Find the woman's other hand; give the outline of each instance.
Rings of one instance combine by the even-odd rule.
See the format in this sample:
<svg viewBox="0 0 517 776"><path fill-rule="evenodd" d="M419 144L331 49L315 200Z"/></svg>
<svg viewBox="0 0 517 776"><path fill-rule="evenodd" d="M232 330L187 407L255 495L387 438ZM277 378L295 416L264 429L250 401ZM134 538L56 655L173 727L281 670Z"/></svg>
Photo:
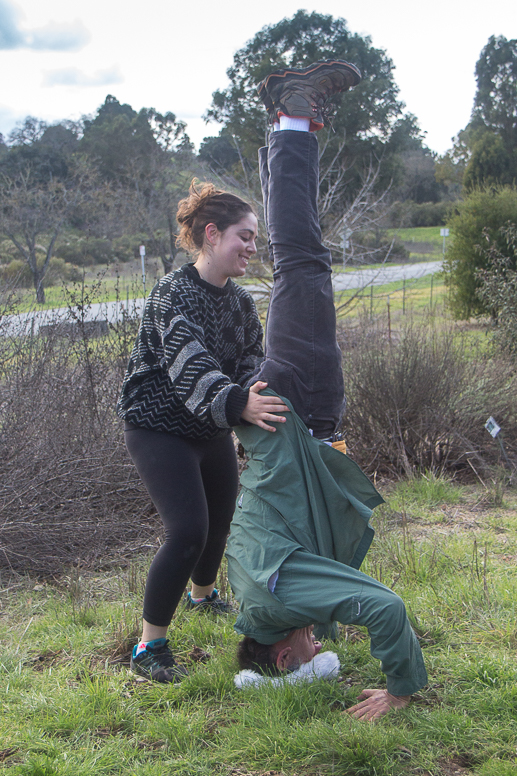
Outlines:
<svg viewBox="0 0 517 776"><path fill-rule="evenodd" d="M267 424L266 421L284 423L287 418L272 413L286 412L290 411L280 397L267 395L262 396L259 392L267 387L267 383L259 381L250 388L248 401L241 417L248 422L252 424L257 425L263 429L271 432L275 432L276 428Z"/></svg>

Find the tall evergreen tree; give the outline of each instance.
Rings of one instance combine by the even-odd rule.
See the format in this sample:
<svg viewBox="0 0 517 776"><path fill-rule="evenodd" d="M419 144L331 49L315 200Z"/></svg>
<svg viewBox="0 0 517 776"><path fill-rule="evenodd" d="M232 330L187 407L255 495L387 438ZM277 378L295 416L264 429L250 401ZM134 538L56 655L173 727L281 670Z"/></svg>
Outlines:
<svg viewBox="0 0 517 776"><path fill-rule="evenodd" d="M266 114L256 92L256 85L274 69L282 67L304 67L317 60L337 58L352 62L360 68L364 79L356 88L342 97L332 120L332 128L321 132L323 154L322 169L326 170L331 161L347 169L348 199L360 188L362 173L372 162L381 164L381 172L377 179L378 188L389 186L394 177L403 177L404 166L393 162L393 154L414 141L421 147L420 133L414 120L401 119L404 105L398 98L398 89L393 76L393 64L384 51L372 46L370 38L351 33L344 19L300 10L293 17L265 27L234 56L233 64L227 71L231 86L213 93L212 104L205 117L223 123L222 138L230 138L248 164L253 165L257 150L264 142L267 130ZM235 164L235 155L227 153L228 164Z"/></svg>
<svg viewBox="0 0 517 776"><path fill-rule="evenodd" d="M477 88L471 120L467 128L467 141L470 147L470 158L465 172L464 183L467 189L486 184L513 184L517 178L517 39L508 40L503 36L491 36L487 44L483 49L476 65Z"/></svg>

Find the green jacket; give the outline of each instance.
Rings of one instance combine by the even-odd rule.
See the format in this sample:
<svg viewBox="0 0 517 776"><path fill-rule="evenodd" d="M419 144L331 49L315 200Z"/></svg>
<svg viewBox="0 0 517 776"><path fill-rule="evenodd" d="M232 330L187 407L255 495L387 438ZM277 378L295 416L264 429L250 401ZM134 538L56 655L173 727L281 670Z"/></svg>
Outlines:
<svg viewBox="0 0 517 776"><path fill-rule="evenodd" d="M233 519L227 550L229 582L241 606L235 627L237 631L252 636L263 643L274 643L288 634L292 627L282 625L282 606L268 588L268 581L294 551L301 549L318 556L338 561L354 568L359 569L375 533L368 523L374 507L384 501L359 468L349 457L312 437L288 401L283 399L291 409L284 424L277 424L275 433L264 431L255 425L237 427L236 432L249 457L248 465L241 477L242 490ZM268 389L264 393L277 395Z"/></svg>

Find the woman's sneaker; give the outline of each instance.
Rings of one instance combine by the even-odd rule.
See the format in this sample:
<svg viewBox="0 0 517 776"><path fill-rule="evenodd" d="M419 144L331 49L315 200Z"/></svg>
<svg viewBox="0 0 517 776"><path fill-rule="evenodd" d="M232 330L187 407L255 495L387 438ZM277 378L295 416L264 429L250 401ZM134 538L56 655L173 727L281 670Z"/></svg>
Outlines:
<svg viewBox="0 0 517 776"><path fill-rule="evenodd" d="M160 638L147 643L144 650L138 651L139 648L137 644L133 651L130 662L130 667L133 672L151 680L164 683L171 683L180 681L188 675L187 670L182 666L177 664L168 646L168 640L164 638Z"/></svg>
<svg viewBox="0 0 517 776"><path fill-rule="evenodd" d="M214 589L213 593L209 597L208 595L200 600L193 599L190 592L188 593L185 605L187 610L210 611L216 615L225 614L229 614L234 611L233 607L219 597L218 590Z"/></svg>
<svg viewBox="0 0 517 776"><path fill-rule="evenodd" d="M327 103L333 95L346 91L360 82L362 75L356 66L343 60L325 60L301 69L280 69L275 71L260 83L257 89L272 121L278 121L278 117L282 115L297 118L307 118L311 120L310 129L316 131L324 126L327 115Z"/></svg>

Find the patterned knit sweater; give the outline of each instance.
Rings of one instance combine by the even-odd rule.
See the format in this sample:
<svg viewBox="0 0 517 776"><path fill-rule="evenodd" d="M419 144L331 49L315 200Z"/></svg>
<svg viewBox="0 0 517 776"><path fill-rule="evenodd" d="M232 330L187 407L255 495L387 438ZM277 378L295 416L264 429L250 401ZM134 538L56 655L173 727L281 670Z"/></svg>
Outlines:
<svg viewBox="0 0 517 776"><path fill-rule="evenodd" d="M186 264L163 277L155 286L147 300L139 332L130 359L117 408L118 415L133 425L195 439L209 439L229 434L232 426L238 425L248 399L248 390L244 386L262 359L262 329L253 300L246 290L229 279L223 289L202 280L193 264Z"/></svg>

